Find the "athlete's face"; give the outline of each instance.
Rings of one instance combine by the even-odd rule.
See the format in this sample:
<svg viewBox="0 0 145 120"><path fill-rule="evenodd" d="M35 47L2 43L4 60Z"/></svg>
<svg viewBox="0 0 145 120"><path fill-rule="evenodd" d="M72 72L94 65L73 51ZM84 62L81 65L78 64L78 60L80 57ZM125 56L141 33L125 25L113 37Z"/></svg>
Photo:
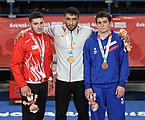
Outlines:
<svg viewBox="0 0 145 120"><path fill-rule="evenodd" d="M77 15L66 14L65 17L64 23L65 21L66 26L70 31L74 30L77 26L79 21L79 16Z"/></svg>
<svg viewBox="0 0 145 120"><path fill-rule="evenodd" d="M97 23L96 23L98 30L98 32L103 33L110 32L111 27L111 23L109 21L107 17L102 17L104 18L97 18L97 22L96 20Z"/></svg>
<svg viewBox="0 0 145 120"><path fill-rule="evenodd" d="M29 23L31 28L33 32L37 34L41 34L43 32L44 26L44 19L42 18L35 18L37 19L32 19L31 23Z"/></svg>

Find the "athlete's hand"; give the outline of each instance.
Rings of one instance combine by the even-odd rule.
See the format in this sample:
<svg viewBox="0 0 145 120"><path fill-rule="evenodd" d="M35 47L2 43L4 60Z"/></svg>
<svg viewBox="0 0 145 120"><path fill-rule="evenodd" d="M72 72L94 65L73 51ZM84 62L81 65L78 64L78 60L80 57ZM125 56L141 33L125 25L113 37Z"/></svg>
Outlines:
<svg viewBox="0 0 145 120"><path fill-rule="evenodd" d="M48 80L48 93L53 91L53 87L54 89L53 84L54 84L53 81Z"/></svg>
<svg viewBox="0 0 145 120"><path fill-rule="evenodd" d="M123 38L124 45L127 51L130 52L132 48L132 46L130 42L130 38L127 34L125 38Z"/></svg>
<svg viewBox="0 0 145 120"><path fill-rule="evenodd" d="M31 93L31 90L26 84L25 86L21 88L21 94L24 96L29 96L33 93Z"/></svg>
<svg viewBox="0 0 145 120"><path fill-rule="evenodd" d="M23 31L19 32L14 40L14 45L19 41L17 40L21 37L24 37L25 31L21 30Z"/></svg>
<svg viewBox="0 0 145 120"><path fill-rule="evenodd" d="M115 92L117 98L119 98L123 96L124 96L125 92L125 88L121 86L117 86L116 90L116 94Z"/></svg>
<svg viewBox="0 0 145 120"><path fill-rule="evenodd" d="M129 53L130 50L131 52L132 46L130 42L130 38L129 35L128 35L126 30L124 29L120 29L120 33L119 33L122 38L122 39L124 43L124 45L126 49Z"/></svg>
<svg viewBox="0 0 145 120"><path fill-rule="evenodd" d="M85 90L85 97L89 100L90 93L91 95L93 92L92 88L89 88Z"/></svg>
<svg viewBox="0 0 145 120"><path fill-rule="evenodd" d="M19 37L24 37L25 33L32 28L28 28L24 30L22 30L20 31L14 40L14 46L18 41Z"/></svg>

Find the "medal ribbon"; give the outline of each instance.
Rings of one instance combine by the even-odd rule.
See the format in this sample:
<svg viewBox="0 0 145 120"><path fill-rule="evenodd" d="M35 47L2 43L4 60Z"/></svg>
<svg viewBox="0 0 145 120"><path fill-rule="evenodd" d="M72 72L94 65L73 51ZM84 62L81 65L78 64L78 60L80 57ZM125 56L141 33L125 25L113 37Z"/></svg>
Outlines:
<svg viewBox="0 0 145 120"><path fill-rule="evenodd" d="M105 53L103 47L99 33L98 35L98 42L101 53L103 58L103 62L107 62L108 52L109 54L109 49L112 37L112 33L110 33L109 36L108 41L106 46L106 50Z"/></svg>
<svg viewBox="0 0 145 120"><path fill-rule="evenodd" d="M70 48L68 49L69 57L73 56L73 51L75 47L76 43L78 39L78 34L80 29L79 26L78 26L72 35L72 33L69 33L69 32L66 27L64 29L66 40L68 40L72 38L73 38L73 41Z"/></svg>
<svg viewBox="0 0 145 120"><path fill-rule="evenodd" d="M44 62L44 57L45 47L43 33L41 36L41 40L38 35L38 39L40 43L40 46L38 43L36 39L33 34L34 33L30 33L30 35L36 46L38 46L38 49L40 54L40 58L42 62L41 63L41 67L45 67L43 66Z"/></svg>

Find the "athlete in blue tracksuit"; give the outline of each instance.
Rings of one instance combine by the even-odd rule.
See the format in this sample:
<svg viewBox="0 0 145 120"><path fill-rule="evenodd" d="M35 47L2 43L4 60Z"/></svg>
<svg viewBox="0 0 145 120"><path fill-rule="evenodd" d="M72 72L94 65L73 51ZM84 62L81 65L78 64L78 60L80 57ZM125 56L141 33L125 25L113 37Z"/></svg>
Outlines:
<svg viewBox="0 0 145 120"><path fill-rule="evenodd" d="M84 46L84 65L85 87L85 94L87 99L89 100L89 95L92 93L96 93L97 97L96 101L99 105L99 109L95 112L91 111L91 119L94 120L104 120L105 118L105 112L107 109L107 113L109 120L125 120L125 101L124 97L125 89L125 85L127 81L130 72L129 69L128 58L128 54L125 49L124 46L123 42L118 34L111 30L111 16L107 12L101 11L96 16L96 22L98 30L91 35L86 42Z"/></svg>

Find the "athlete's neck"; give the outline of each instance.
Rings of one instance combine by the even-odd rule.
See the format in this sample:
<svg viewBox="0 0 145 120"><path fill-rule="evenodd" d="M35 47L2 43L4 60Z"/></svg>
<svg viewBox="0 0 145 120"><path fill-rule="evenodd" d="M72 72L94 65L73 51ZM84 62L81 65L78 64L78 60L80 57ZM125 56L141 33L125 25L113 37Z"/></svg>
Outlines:
<svg viewBox="0 0 145 120"><path fill-rule="evenodd" d="M106 31L108 32L100 32L98 31L99 34L101 38L105 38L110 34L110 30Z"/></svg>

